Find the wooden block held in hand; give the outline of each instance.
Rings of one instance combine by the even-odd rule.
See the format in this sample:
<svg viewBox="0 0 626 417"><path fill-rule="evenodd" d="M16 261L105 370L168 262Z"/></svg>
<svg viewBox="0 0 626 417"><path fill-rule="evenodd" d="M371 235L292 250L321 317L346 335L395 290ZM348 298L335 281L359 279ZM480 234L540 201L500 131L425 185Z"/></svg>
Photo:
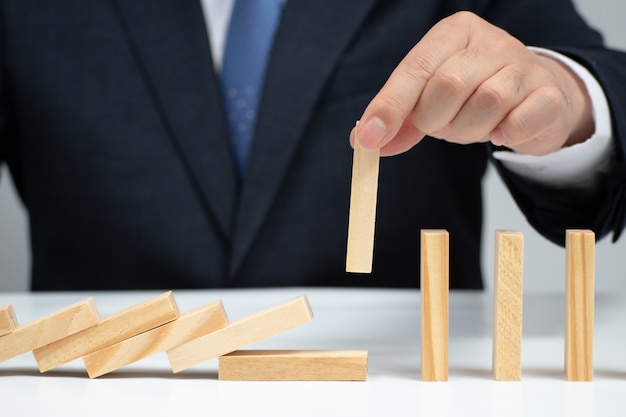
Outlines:
<svg viewBox="0 0 626 417"><path fill-rule="evenodd" d="M448 381L448 376L449 291L449 236L446 230L421 230L421 237L421 315L421 360L422 380L427 381Z"/></svg>
<svg viewBox="0 0 626 417"><path fill-rule="evenodd" d="M1 307L0 308L0 336L2 336L12 332L18 327L18 323L12 306L11 304Z"/></svg>
<svg viewBox="0 0 626 417"><path fill-rule="evenodd" d="M348 231L346 263L346 271L357 273L370 273L372 269L378 183L380 150L364 150L355 139L353 162Z"/></svg>
<svg viewBox="0 0 626 417"><path fill-rule="evenodd" d="M593 343L594 321L594 280L595 258L595 235L593 231L587 230L566 230L566 295L565 352L565 372L568 381L591 381L593 377Z"/></svg>
<svg viewBox="0 0 626 417"><path fill-rule="evenodd" d="M221 301L219 300L183 313L178 319L171 322L124 340L83 357L87 372L91 379L108 373L150 356L173 348L224 327L229 323Z"/></svg>
<svg viewBox="0 0 626 417"><path fill-rule="evenodd" d="M4 361L65 338L96 325L100 319L98 311L92 298L89 298L17 328L12 332L0 337L0 362Z"/></svg>
<svg viewBox="0 0 626 417"><path fill-rule="evenodd" d="M244 350L230 353L219 358L219 369L218 378L222 380L261 381L365 381L367 377L367 350L348 350L344 351L330 350Z"/></svg>
<svg viewBox="0 0 626 417"><path fill-rule="evenodd" d="M313 315L306 296L302 296L293 300L252 315L234 322L224 328L198 338L166 352L173 370L176 373L208 360L224 355L254 343L312 321Z"/></svg>
<svg viewBox="0 0 626 417"><path fill-rule="evenodd" d="M521 377L522 310L523 284L523 257L524 241L522 232L498 230L495 234L494 291L493 328L493 342L492 361L494 378L499 381L519 381Z"/></svg>
<svg viewBox="0 0 626 417"><path fill-rule="evenodd" d="M44 372L141 333L176 319L179 315L179 310L170 291L161 295L105 318L97 325L50 344L34 350L33 353L38 364L40 371Z"/></svg>

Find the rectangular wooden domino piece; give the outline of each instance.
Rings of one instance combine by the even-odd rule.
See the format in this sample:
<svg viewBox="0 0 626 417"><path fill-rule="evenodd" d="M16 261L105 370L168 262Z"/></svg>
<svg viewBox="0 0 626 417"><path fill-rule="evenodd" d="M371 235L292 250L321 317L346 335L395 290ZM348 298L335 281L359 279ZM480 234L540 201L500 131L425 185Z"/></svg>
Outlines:
<svg viewBox="0 0 626 417"><path fill-rule="evenodd" d="M421 230L421 286L421 360L422 380L427 381L448 381L448 376L449 291L449 236L446 230L429 230Z"/></svg>
<svg viewBox="0 0 626 417"><path fill-rule="evenodd" d="M178 319L112 345L83 357L84 364L90 378L98 377L150 356L175 347L224 327L229 323L221 299L183 313Z"/></svg>
<svg viewBox="0 0 626 417"><path fill-rule="evenodd" d="M174 320L179 317L179 310L170 291L105 318L97 325L74 334L58 341L34 350L33 353L42 373L101 349Z"/></svg>
<svg viewBox="0 0 626 417"><path fill-rule="evenodd" d="M18 323L12 306L11 304L1 307L0 308L0 336L8 334L14 331L18 327Z"/></svg>
<svg viewBox="0 0 626 417"><path fill-rule="evenodd" d="M494 378L499 381L519 381L521 377L522 310L523 282L523 260L524 238L522 233L518 231L497 230L495 233L494 278L493 340L492 363Z"/></svg>
<svg viewBox="0 0 626 417"><path fill-rule="evenodd" d="M223 380L256 381L365 381L367 377L367 360L368 352L364 350L240 350L218 357L219 364L218 379Z"/></svg>
<svg viewBox="0 0 626 417"><path fill-rule="evenodd" d="M64 338L94 326L99 322L100 317L92 297L64 308L58 311L19 327L12 332L0 337L0 362L4 361L57 341Z"/></svg>
<svg viewBox="0 0 626 417"><path fill-rule="evenodd" d="M355 140L354 149L348 232L346 262L346 271L357 273L370 273L372 270L375 226L380 154L379 150L364 150Z"/></svg>
<svg viewBox="0 0 626 417"><path fill-rule="evenodd" d="M224 328L200 337L166 352L174 373L176 373L208 360L216 358L309 322L313 319L313 314L306 296L301 296L295 299L241 319L232 323Z"/></svg>
<svg viewBox="0 0 626 417"><path fill-rule="evenodd" d="M565 370L567 381L591 381L593 377L593 343L594 321L594 280L595 258L595 233L589 230L566 230L566 278L565 359Z"/></svg>

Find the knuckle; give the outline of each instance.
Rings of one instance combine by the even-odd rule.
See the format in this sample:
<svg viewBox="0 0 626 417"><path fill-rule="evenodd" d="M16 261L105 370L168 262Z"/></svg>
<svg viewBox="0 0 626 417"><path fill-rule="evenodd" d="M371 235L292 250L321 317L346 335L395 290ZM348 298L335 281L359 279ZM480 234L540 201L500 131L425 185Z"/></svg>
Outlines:
<svg viewBox="0 0 626 417"><path fill-rule="evenodd" d="M426 115L425 112L416 109L411 112L410 117L412 124L416 127L421 131L431 136L435 135L435 132L443 127L440 122L436 122L431 118Z"/></svg>
<svg viewBox="0 0 626 417"><path fill-rule="evenodd" d="M522 64L515 64L517 65L512 65L506 68L503 73L504 75L504 79L510 87L513 92L518 93L521 89L527 74L529 74L530 70L526 68L526 66Z"/></svg>
<svg viewBox="0 0 626 417"><path fill-rule="evenodd" d="M526 46L521 42L517 39L511 36L500 36L490 40L490 50L497 51L503 53L509 53L521 51L525 53L527 52ZM521 64L519 61L517 64Z"/></svg>
<svg viewBox="0 0 626 417"><path fill-rule="evenodd" d="M462 72L454 71L443 71L435 74L432 78L431 83L436 92L447 97L461 94L468 89L467 77Z"/></svg>
<svg viewBox="0 0 626 417"><path fill-rule="evenodd" d="M390 93L386 94L379 95L378 111L376 112L386 115L401 114L405 112L406 102L405 104L406 99L402 95L395 93Z"/></svg>
<svg viewBox="0 0 626 417"><path fill-rule="evenodd" d="M502 77L495 81L490 80L480 85L474 93L474 98L477 106L488 111L501 111L509 109L514 103L518 101L523 89L524 80L525 76L523 72L517 69L509 68L502 73Z"/></svg>
<svg viewBox="0 0 626 417"><path fill-rule="evenodd" d="M437 64L436 58L427 54L410 54L405 59L406 69L405 74L414 85L424 84L430 79L431 79L436 70Z"/></svg>
<svg viewBox="0 0 626 417"><path fill-rule="evenodd" d="M509 135L518 137L524 139L529 133L543 130L542 127L546 128L553 125L565 115L567 111L567 100L561 88L547 87L536 92L524 108L524 111L517 111L510 114L507 120Z"/></svg>
<svg viewBox="0 0 626 417"><path fill-rule="evenodd" d="M455 13L445 19L447 23L464 26L469 25L474 25L478 19L477 15L469 11L462 10Z"/></svg>
<svg viewBox="0 0 626 417"><path fill-rule="evenodd" d="M551 111L557 110L561 108L566 107L568 101L566 96L562 89L555 87L551 88L543 88L539 98L541 106L547 111L553 110Z"/></svg>
<svg viewBox="0 0 626 417"><path fill-rule="evenodd" d="M525 133L530 130L531 124L531 119L530 115L526 112L515 112L508 117L506 121L506 126L507 136L510 140L515 141L519 140L519 138L528 136Z"/></svg>
<svg viewBox="0 0 626 417"><path fill-rule="evenodd" d="M498 88L489 84L483 84L478 88L474 94L475 105L479 108L491 113L501 110L506 106L508 95Z"/></svg>

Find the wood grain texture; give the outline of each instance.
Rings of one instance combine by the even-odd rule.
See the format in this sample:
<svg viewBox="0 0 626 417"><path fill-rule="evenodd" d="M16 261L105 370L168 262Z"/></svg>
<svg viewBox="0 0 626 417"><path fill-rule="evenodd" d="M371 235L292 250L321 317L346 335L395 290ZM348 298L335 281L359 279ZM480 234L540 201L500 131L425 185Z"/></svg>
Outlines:
<svg viewBox="0 0 626 417"><path fill-rule="evenodd" d="M92 297L79 302L17 328L12 332L0 337L0 362L10 359L14 357L45 346L94 326L99 322L100 317Z"/></svg>
<svg viewBox="0 0 626 417"><path fill-rule="evenodd" d="M594 281L595 259L595 234L589 230L579 230L574 229L566 231L566 284L565 341L565 370L567 381L591 381L593 377L593 344L594 322Z"/></svg>
<svg viewBox="0 0 626 417"><path fill-rule="evenodd" d="M448 381L448 376L449 291L449 236L446 230L421 230L421 362L422 380L427 381Z"/></svg>
<svg viewBox="0 0 626 417"><path fill-rule="evenodd" d="M367 377L367 351L363 350L244 350L235 352L219 357L219 366L218 379L223 380L256 381L365 381Z"/></svg>
<svg viewBox="0 0 626 417"><path fill-rule="evenodd" d="M16 319L15 313L11 304L1 307L0 308L0 336L5 335L14 331L18 326L17 317Z"/></svg>
<svg viewBox="0 0 626 417"><path fill-rule="evenodd" d="M378 183L380 150L364 150L355 140L354 151L349 216L346 262L346 271L356 273L369 273L372 271Z"/></svg>
<svg viewBox="0 0 626 417"><path fill-rule="evenodd" d="M295 299L241 319L232 323L224 328L198 338L166 352L174 373L176 373L208 360L224 355L254 343L307 323L312 320L313 314L306 296L302 296Z"/></svg>
<svg viewBox="0 0 626 417"><path fill-rule="evenodd" d="M208 304L183 313L178 319L127 339L85 356L83 359L89 378L95 378L126 366L152 355L163 352L224 327L229 323L221 299Z"/></svg>
<svg viewBox="0 0 626 417"><path fill-rule="evenodd" d="M40 371L44 372L86 355L174 320L180 315L179 310L170 291L105 318L96 325L55 342L34 350L33 353L38 364Z"/></svg>
<svg viewBox="0 0 626 417"><path fill-rule="evenodd" d="M521 381L522 312L523 292L523 263L524 237L522 233L518 231L497 230L495 233L494 278L493 339L492 364L494 378L499 381Z"/></svg>

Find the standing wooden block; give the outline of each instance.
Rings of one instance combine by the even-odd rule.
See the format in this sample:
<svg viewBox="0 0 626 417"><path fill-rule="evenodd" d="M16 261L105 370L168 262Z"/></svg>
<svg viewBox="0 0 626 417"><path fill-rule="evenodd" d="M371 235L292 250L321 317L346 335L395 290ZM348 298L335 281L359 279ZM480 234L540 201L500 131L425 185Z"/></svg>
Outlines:
<svg viewBox="0 0 626 417"><path fill-rule="evenodd" d="M176 320L112 345L83 357L87 372L90 378L95 378L150 356L173 348L224 327L229 323L222 302L219 300L189 311L183 314Z"/></svg>
<svg viewBox="0 0 626 417"><path fill-rule="evenodd" d="M219 369L218 376L219 380L262 381L365 381L367 377L367 351L361 350L352 351L294 350L245 350L243 351L236 351L219 358Z"/></svg>
<svg viewBox="0 0 626 417"><path fill-rule="evenodd" d="M422 298L421 305L421 357L422 379L426 381L448 381L448 373L449 291L449 236L446 230L422 230L421 235L421 294Z"/></svg>
<svg viewBox="0 0 626 417"><path fill-rule="evenodd" d="M380 150L364 150L355 139L354 147L351 191L346 262L346 272L368 273L372 271L375 226Z"/></svg>
<svg viewBox="0 0 626 417"><path fill-rule="evenodd" d="M33 352L41 372L44 372L86 355L174 320L179 317L179 310L170 291L144 302L103 319L99 324L55 342L34 350Z"/></svg>
<svg viewBox="0 0 626 417"><path fill-rule="evenodd" d="M9 304L0 308L0 336L2 336L12 332L18 327L18 323L13 309L12 305Z"/></svg>
<svg viewBox="0 0 626 417"><path fill-rule="evenodd" d="M85 300L69 306L59 311L17 328L12 332L0 337L0 362L4 361L54 342L94 326L99 322L99 314L92 298Z"/></svg>
<svg viewBox="0 0 626 417"><path fill-rule="evenodd" d="M293 300L234 322L224 328L200 337L173 349L166 351L174 373L176 373L198 364L242 348L246 346L278 334L311 321L314 317L306 296L302 296Z"/></svg>
<svg viewBox="0 0 626 417"><path fill-rule="evenodd" d="M566 235L566 308L565 339L565 372L568 381L591 381L593 377L593 338L594 316L594 274L595 252L595 234L589 230L567 230Z"/></svg>
<svg viewBox="0 0 626 417"><path fill-rule="evenodd" d="M523 286L523 253L524 245L523 234L518 231L499 231L495 232L494 299L493 322L493 348L492 355L493 373L496 380L501 381L519 381L521 377L522 308Z"/></svg>

